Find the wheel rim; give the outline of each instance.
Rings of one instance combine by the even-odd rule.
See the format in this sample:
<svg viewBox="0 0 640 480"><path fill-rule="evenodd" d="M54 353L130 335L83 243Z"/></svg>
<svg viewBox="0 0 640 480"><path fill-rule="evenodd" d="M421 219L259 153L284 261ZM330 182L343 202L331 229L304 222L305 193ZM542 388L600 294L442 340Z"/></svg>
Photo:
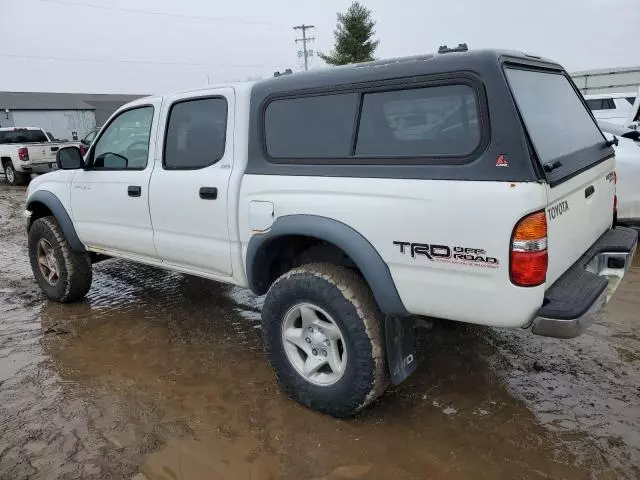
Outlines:
<svg viewBox="0 0 640 480"><path fill-rule="evenodd" d="M9 182L10 183L14 183L15 179L15 175L13 169L10 165L8 165L5 172L7 179Z"/></svg>
<svg viewBox="0 0 640 480"><path fill-rule="evenodd" d="M303 378L313 384L324 386L336 383L343 375L347 362L347 350L341 330L331 316L324 310L314 305L307 303L302 303L294 306L286 313L282 328L282 340L288 360Z"/></svg>
<svg viewBox="0 0 640 480"><path fill-rule="evenodd" d="M46 239L43 238L38 241L37 248L37 257L38 265L43 277L49 284L53 286L57 284L59 280L59 268L53 247L51 245Z"/></svg>

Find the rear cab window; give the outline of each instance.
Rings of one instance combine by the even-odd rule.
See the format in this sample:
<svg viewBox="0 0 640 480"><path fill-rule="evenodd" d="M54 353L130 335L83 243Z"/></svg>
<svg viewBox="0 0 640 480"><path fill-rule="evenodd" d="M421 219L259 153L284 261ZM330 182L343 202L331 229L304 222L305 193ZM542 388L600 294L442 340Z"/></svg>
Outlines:
<svg viewBox="0 0 640 480"><path fill-rule="evenodd" d="M612 155L612 150L603 147L606 140L579 95L563 72L536 70L507 66L505 72L517 106L540 163L551 186L555 185L575 175Z"/></svg>
<svg viewBox="0 0 640 480"><path fill-rule="evenodd" d="M5 131L0 132L0 144L13 144L42 143L48 142L48 139L42 130L18 129Z"/></svg>

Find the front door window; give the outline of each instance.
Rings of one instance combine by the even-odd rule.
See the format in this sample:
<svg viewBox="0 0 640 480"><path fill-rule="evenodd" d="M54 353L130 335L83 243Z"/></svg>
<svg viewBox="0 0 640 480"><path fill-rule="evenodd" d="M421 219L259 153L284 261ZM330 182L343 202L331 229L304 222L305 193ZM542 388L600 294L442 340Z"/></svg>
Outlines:
<svg viewBox="0 0 640 480"><path fill-rule="evenodd" d="M148 160L150 133L154 110L150 105L125 111L115 118L109 125L97 141L92 157L91 168L99 170L124 170L128 169L135 170L142 170L146 167Z"/></svg>

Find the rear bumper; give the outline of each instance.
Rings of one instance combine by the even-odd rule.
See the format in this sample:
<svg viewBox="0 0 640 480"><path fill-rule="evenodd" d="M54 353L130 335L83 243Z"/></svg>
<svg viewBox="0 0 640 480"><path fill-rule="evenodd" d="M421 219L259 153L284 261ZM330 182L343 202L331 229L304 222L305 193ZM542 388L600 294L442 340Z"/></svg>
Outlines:
<svg viewBox="0 0 640 480"><path fill-rule="evenodd" d="M531 331L535 334L560 338L572 338L581 334L588 326L599 318L603 308L611 297L631 264L637 246L638 234L631 228L617 227L604 233L591 248L545 292L544 302L531 326Z"/></svg>
<svg viewBox="0 0 640 480"><path fill-rule="evenodd" d="M32 164L25 164L27 165L22 164L16 165L16 171L20 171L26 173L47 173L57 169L57 166L55 162L42 163Z"/></svg>

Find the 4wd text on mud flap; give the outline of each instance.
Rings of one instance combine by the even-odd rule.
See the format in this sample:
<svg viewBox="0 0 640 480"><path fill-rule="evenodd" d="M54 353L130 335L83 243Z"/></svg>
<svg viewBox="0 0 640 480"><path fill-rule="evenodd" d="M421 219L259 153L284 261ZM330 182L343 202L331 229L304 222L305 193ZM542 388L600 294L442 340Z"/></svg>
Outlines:
<svg viewBox="0 0 640 480"><path fill-rule="evenodd" d="M405 254L409 253L413 259L418 255L424 256L433 261L450 261L454 263L475 263L481 265L493 265L497 266L499 263L498 259L486 255L486 251L482 249L455 246L451 247L445 245L427 244L408 242L394 241L393 244L399 246L400 253Z"/></svg>
<svg viewBox="0 0 640 480"><path fill-rule="evenodd" d="M551 220L552 220L569 210L569 206L567 201L563 200L557 204L552 206L548 209L548 215Z"/></svg>

